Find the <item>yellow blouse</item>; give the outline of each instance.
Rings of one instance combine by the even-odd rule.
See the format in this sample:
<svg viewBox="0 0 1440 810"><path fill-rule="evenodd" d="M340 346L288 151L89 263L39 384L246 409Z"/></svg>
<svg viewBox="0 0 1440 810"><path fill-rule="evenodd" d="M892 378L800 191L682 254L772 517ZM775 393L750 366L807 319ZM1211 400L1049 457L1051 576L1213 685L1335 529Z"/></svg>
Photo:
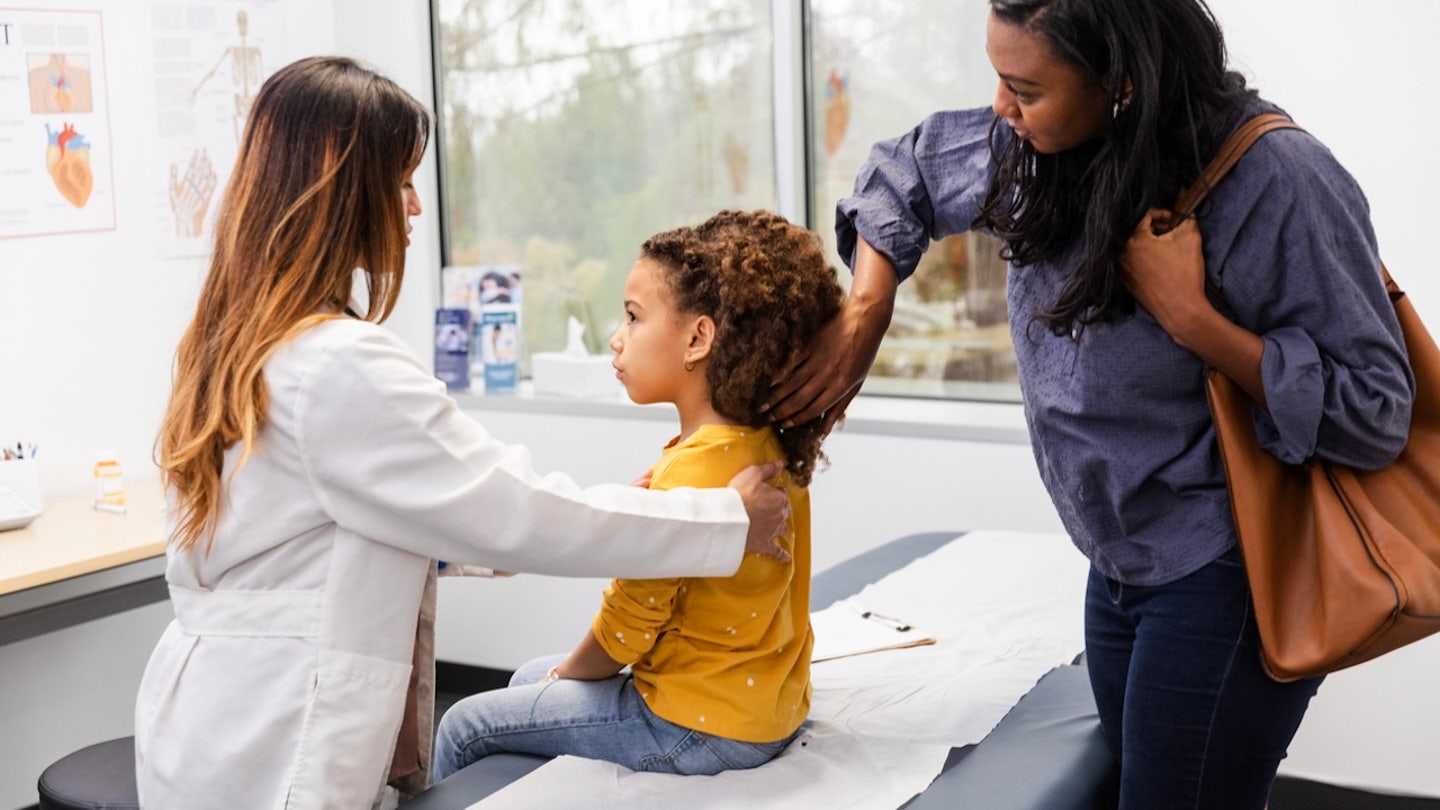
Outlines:
<svg viewBox="0 0 1440 810"><path fill-rule="evenodd" d="M672 723L718 736L750 742L781 740L799 727L808 714L811 694L809 670L813 639L809 624L810 514L808 490L794 485L787 472L781 474L791 507L790 530L780 542L792 556L790 564L748 553L734 576L677 579L613 580L592 627L593 636L612 659L632 666L636 686L652 711ZM746 466L784 457L772 429L705 424L682 442L673 439L652 471L650 488L723 487Z"/></svg>

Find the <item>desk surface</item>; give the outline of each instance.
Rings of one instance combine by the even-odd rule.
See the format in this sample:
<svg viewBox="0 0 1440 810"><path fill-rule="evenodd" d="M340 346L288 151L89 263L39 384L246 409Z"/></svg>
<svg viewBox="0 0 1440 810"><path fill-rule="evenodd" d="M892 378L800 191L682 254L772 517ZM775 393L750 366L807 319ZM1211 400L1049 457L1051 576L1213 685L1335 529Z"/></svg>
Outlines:
<svg viewBox="0 0 1440 810"><path fill-rule="evenodd" d="M43 513L25 528L0 531L0 595L7 594L164 555L164 532L163 496L157 479L135 483L126 482L127 514L106 513L91 508L92 496L73 495L46 499Z"/></svg>

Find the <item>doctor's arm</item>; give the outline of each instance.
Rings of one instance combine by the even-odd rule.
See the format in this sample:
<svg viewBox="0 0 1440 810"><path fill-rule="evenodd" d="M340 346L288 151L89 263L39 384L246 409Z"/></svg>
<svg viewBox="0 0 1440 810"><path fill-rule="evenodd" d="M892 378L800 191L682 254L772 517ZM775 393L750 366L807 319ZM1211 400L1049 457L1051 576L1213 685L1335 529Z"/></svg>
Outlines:
<svg viewBox="0 0 1440 810"><path fill-rule="evenodd" d="M764 548L783 525L785 497L764 484L764 470L737 477L736 488L650 491L620 484L582 488L566 475L537 473L525 447L500 443L460 409L405 345L388 332L356 326L357 338L317 359L293 406L300 417L298 442L313 486L332 521L363 536L450 563L473 563L500 569L568 576L645 577L727 575L735 572L746 548Z"/></svg>

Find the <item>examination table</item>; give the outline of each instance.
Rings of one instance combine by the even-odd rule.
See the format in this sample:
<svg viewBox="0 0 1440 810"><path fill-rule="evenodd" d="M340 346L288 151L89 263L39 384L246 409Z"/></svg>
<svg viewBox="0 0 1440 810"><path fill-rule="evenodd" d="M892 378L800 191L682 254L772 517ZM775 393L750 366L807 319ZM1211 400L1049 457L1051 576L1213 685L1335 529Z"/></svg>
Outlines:
<svg viewBox="0 0 1440 810"><path fill-rule="evenodd" d="M927 789L902 806L910 810L981 808L985 810L1096 810L1115 807L1116 763L1103 744L1084 664L1073 663L1050 670L978 744L952 748L942 770ZM868 584L952 542L965 543L963 533L928 533L901 537L815 575L812 580L812 611L859 592ZM461 810L498 791L549 761L543 757L503 753L480 760L403 804L403 810Z"/></svg>

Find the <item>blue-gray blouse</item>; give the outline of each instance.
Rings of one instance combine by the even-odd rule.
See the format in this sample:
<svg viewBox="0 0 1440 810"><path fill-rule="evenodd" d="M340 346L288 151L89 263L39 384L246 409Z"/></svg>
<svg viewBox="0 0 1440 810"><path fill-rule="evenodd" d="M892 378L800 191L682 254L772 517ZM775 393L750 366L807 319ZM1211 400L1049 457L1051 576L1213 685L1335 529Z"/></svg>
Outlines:
<svg viewBox="0 0 1440 810"><path fill-rule="evenodd" d="M1263 136L1210 194L1199 218L1208 280L1223 288L1233 320L1265 339L1261 372L1269 410L1255 409L1260 444L1286 462L1300 462L1313 455L1366 469L1384 466L1401 451L1408 431L1414 384L1397 322L1383 284L1367 200L1351 176L1322 144L1303 130L1279 130ZM1007 297L1024 407L1039 471L1071 538L1101 574L1134 586L1171 582L1210 562L1236 544L1235 533L1206 399L1201 359L1175 343L1148 312L1083 328L1076 337L1055 335L1031 316L1050 307L1077 265L1078 244L1064 258L1009 269ZM990 179L990 109L938 112L901 137L876 144L857 178L853 195L837 204L839 252L852 267L857 234L892 261L902 280L910 275L930 240L970 230ZM1252 114L1276 109L1256 101Z"/></svg>

